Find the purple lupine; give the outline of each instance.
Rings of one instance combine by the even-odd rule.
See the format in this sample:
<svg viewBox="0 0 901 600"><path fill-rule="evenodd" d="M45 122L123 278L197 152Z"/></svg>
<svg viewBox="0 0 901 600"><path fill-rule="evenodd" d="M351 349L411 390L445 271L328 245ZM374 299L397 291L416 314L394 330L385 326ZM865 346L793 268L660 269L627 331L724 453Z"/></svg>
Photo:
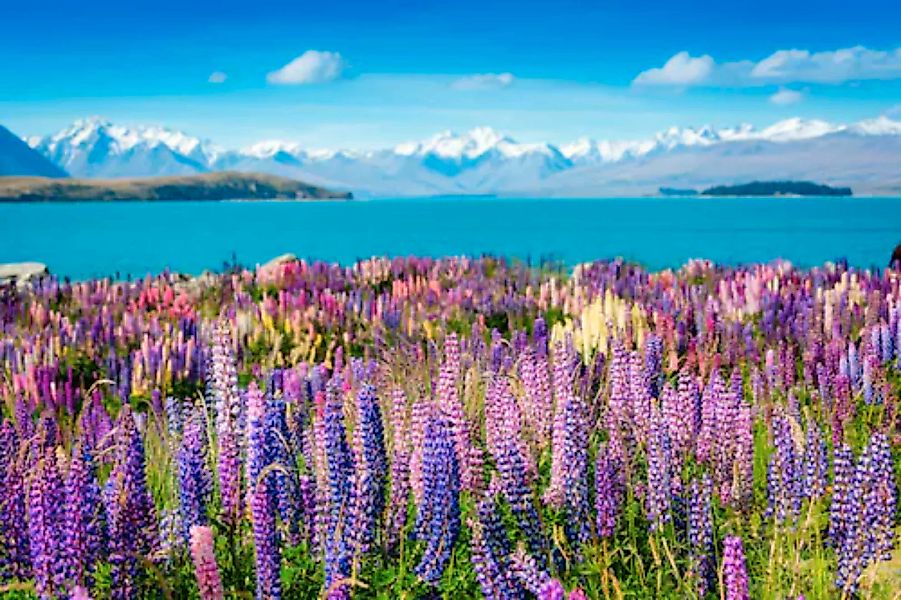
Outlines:
<svg viewBox="0 0 901 600"><path fill-rule="evenodd" d="M18 443L18 434L12 423L6 419L0 428L0 538L3 542L0 546L0 579L27 579L30 575L28 523L26 515L26 484L21 463L17 455Z"/></svg>
<svg viewBox="0 0 901 600"><path fill-rule="evenodd" d="M66 574L63 543L63 503L65 495L55 450L47 447L39 458L28 488L28 522L31 558L36 594L42 598L55 598L64 588Z"/></svg>
<svg viewBox="0 0 901 600"><path fill-rule="evenodd" d="M833 465L834 471L828 535L832 546L837 549L842 548L848 532L849 525L853 517L852 512L851 497L854 475L854 456L852 450L846 443L834 450Z"/></svg>
<svg viewBox="0 0 901 600"><path fill-rule="evenodd" d="M773 428L775 451L771 456L767 471L768 505L767 514L775 519L776 523L781 524L797 515L800 508L800 475L797 471L799 464L791 430L792 426L787 416L780 415L773 418Z"/></svg>
<svg viewBox="0 0 901 600"><path fill-rule="evenodd" d="M625 489L625 481L621 456L613 452L610 444L605 443L598 447L596 460L595 485L596 531L599 538L611 538L614 534L622 507Z"/></svg>
<svg viewBox="0 0 901 600"><path fill-rule="evenodd" d="M269 479L264 477L260 479L252 489L249 500L251 515L255 553L256 581L256 600L278 600L281 596L280 568L281 562L281 554L279 536L276 526L275 517L276 512L272 492L269 488Z"/></svg>
<svg viewBox="0 0 901 600"><path fill-rule="evenodd" d="M158 545L155 507L146 484L144 444L131 412L127 407L122 408L118 421L119 433L118 437L119 453L116 465L107 481L104 495L107 512L106 516L109 530L109 562L111 566L110 576L112 584L111 597L115 600L127 600L137 595L141 584L142 571L140 564L142 559L151 556Z"/></svg>
<svg viewBox="0 0 901 600"><path fill-rule="evenodd" d="M553 366L553 382L555 399L551 447L551 468L550 481L543 497L544 502L555 508L559 508L563 506L565 498L566 458L567 438L568 434L566 406L570 404L570 399L573 395L573 371L575 364L574 352L571 345L571 340L566 343L558 343L555 348Z"/></svg>
<svg viewBox="0 0 901 600"><path fill-rule="evenodd" d="M871 436L870 443L873 458L869 492L866 499L866 519L872 533L874 546L873 552L876 560L891 560L894 537L894 518L897 506L898 494L895 481L893 460L890 446L886 435L880 431Z"/></svg>
<svg viewBox="0 0 901 600"><path fill-rule="evenodd" d="M563 585L558 579L548 579L541 587L537 595L537 600L566 600L566 593Z"/></svg>
<svg viewBox="0 0 901 600"><path fill-rule="evenodd" d="M180 522L183 528L183 541L186 546L190 540L190 531L193 526L206 525L208 521L206 509L212 493L212 484L211 475L208 470L206 459L204 416L200 407L195 407L184 424L182 438L176 453Z"/></svg>
<svg viewBox="0 0 901 600"><path fill-rule="evenodd" d="M524 548L518 548L509 556L509 564L511 572L514 576L527 591L534 595L538 596L543 588L551 578L548 573L541 568L533 556L526 552Z"/></svg>
<svg viewBox="0 0 901 600"><path fill-rule="evenodd" d="M399 540L406 521L408 500L411 489L410 482L410 462L411 456L409 427L407 416L407 396L399 387L392 391L392 407L391 414L392 436L392 453L388 510L386 518L386 545L389 550L393 550Z"/></svg>
<svg viewBox="0 0 901 600"><path fill-rule="evenodd" d="M456 455L460 471L462 489L472 492L478 491L481 484L476 459L471 440L471 433L463 404L459 396L458 383L460 367L460 345L456 334L451 333L445 341L445 358L441 366L437 388L438 407L449 421L452 428Z"/></svg>
<svg viewBox="0 0 901 600"><path fill-rule="evenodd" d="M740 400L735 416L734 425L734 450L731 495L731 503L738 508L745 509L749 507L753 500L754 441L753 422L750 403Z"/></svg>
<svg viewBox="0 0 901 600"><path fill-rule="evenodd" d="M518 600L522 595L519 585L508 568L507 559L509 552L509 545L503 525L497 513L494 496L487 495L478 504L478 520L472 523L471 559L478 582L485 598L493 600Z"/></svg>
<svg viewBox="0 0 901 600"><path fill-rule="evenodd" d="M358 394L356 426L354 430L355 453L356 459L353 526L357 553L364 554L375 540L379 522L385 509L385 489L388 469L381 412L374 387L368 383L362 385Z"/></svg>
<svg viewBox="0 0 901 600"><path fill-rule="evenodd" d="M64 551L68 582L91 587L93 572L102 556L106 542L105 521L101 499L101 493L92 456L86 448L76 446L73 450L73 454L66 477L65 494Z"/></svg>
<svg viewBox="0 0 901 600"><path fill-rule="evenodd" d="M825 495L826 482L828 474L827 448L818 424L812 419L808 419L805 446L802 460L803 468L803 478L802 495L813 500L818 500Z"/></svg>
<svg viewBox="0 0 901 600"><path fill-rule="evenodd" d="M671 508L673 500L671 466L671 451L668 432L665 421L659 411L655 409L651 417L651 428L649 436L647 454L648 465L647 482L646 512L651 532L660 530L672 519Z"/></svg>
<svg viewBox="0 0 901 600"><path fill-rule="evenodd" d="M708 474L704 473L700 479L693 479L689 488L689 504L688 539L690 547L691 569L697 585L698 597L703 598L708 590L712 588L714 573L712 505L712 482Z"/></svg>
<svg viewBox="0 0 901 600"><path fill-rule="evenodd" d="M344 584L332 588L339 581L347 578L350 574L353 550L351 542L353 533L352 529L351 511L354 504L354 462L350 447L347 442L343 416L343 406L336 382L333 378L327 385L324 410L324 447L327 472L327 502L328 512L326 538L324 542L325 558L325 587L330 593L349 594Z"/></svg>
<svg viewBox="0 0 901 600"><path fill-rule="evenodd" d="M722 563L725 600L750 600L748 578L742 539L736 536L728 536L724 539L723 548L723 559Z"/></svg>
<svg viewBox="0 0 901 600"><path fill-rule="evenodd" d="M248 492L248 501L251 496L256 494L255 489L267 467L272 463L272 450L266 420L267 404L263 391L252 381L247 388L245 399L247 409L246 428L246 439L247 453L245 466L246 474L246 484ZM270 492L275 492L269 485Z"/></svg>
<svg viewBox="0 0 901 600"><path fill-rule="evenodd" d="M194 525L190 531L190 552L194 566L198 587L198 592L201 600L224 600L224 593L215 554L215 547L213 533L210 527Z"/></svg>
<svg viewBox="0 0 901 600"><path fill-rule="evenodd" d="M590 536L590 517L588 471L589 467L588 460L589 431L587 409L583 400L574 394L570 394L564 406L565 425L566 431L564 450L564 507L567 515L566 532L570 541L577 546L587 541Z"/></svg>
<svg viewBox="0 0 901 600"><path fill-rule="evenodd" d="M416 536L426 544L422 559L415 569L421 579L432 586L437 585L448 563L460 529L460 517L459 496L461 485L458 463L451 434L453 425L441 416L432 416L426 428L422 460L423 480L423 495L418 509L416 525Z"/></svg>
<svg viewBox="0 0 901 600"><path fill-rule="evenodd" d="M238 389L236 360L231 344L231 338L226 325L221 322L215 330L211 347L209 374L209 383L210 393L215 397L217 445L217 469L222 518L225 523L234 528L240 520L242 510L241 477L241 401Z"/></svg>
<svg viewBox="0 0 901 600"><path fill-rule="evenodd" d="M529 487L525 465L520 449L513 439L505 438L500 441L494 457L498 474L497 483L507 502L513 515L522 531L531 552L538 554L544 550L545 542L541 527L541 521L533 502L533 496Z"/></svg>

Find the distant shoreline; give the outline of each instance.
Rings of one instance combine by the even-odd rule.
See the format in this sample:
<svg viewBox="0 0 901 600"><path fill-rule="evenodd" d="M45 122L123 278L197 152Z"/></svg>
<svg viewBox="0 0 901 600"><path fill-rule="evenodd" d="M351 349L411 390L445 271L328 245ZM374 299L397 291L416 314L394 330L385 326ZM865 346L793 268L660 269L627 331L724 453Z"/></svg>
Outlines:
<svg viewBox="0 0 901 600"><path fill-rule="evenodd" d="M162 177L104 180L33 177L0 177L0 202L138 202L237 201L249 202L262 201L297 202L324 200L353 200L352 193L335 191L291 179L269 175L249 173L222 172L217 173L178 177Z"/></svg>

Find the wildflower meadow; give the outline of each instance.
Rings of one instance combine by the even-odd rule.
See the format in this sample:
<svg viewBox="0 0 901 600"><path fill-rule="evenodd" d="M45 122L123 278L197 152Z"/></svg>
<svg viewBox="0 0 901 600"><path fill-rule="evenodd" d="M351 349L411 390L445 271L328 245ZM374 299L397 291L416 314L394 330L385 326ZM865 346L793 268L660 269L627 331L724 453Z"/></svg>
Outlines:
<svg viewBox="0 0 901 600"><path fill-rule="evenodd" d="M802 271L786 263L726 267L695 260L676 270L652 272L622 261L595 262L568 270L552 265L532 266L496 258L409 258L363 260L350 266L294 261L189 278L167 273L133 281L98 280L71 282L49 277L24 287L0 288L0 597L52 599L367 599L461 598L574 600L656 598L805 600L899 597L901 562L897 547L901 440L901 273L830 264Z"/></svg>

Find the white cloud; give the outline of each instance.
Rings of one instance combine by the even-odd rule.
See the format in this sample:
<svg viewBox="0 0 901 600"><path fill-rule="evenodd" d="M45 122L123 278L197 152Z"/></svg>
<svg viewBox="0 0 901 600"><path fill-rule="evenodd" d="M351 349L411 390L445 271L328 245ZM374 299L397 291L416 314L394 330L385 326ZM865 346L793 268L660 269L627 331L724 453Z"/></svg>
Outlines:
<svg viewBox="0 0 901 600"><path fill-rule="evenodd" d="M335 80L340 77L346 66L344 59L338 52L308 50L281 68L268 74L267 81L274 84L295 85L323 83Z"/></svg>
<svg viewBox="0 0 901 600"><path fill-rule="evenodd" d="M644 71L635 78L634 83L678 86L693 85L702 86L745 87L799 82L833 84L863 80L885 80L901 78L901 48L887 51L869 49L861 46L830 51L814 52L801 49L780 50L757 62L747 60L717 63L709 56L694 58L684 51L675 55L662 67Z"/></svg>
<svg viewBox="0 0 901 600"><path fill-rule="evenodd" d="M708 78L714 67L714 60L708 55L693 58L687 51L682 51L672 57L660 68L652 68L641 73L635 78L634 83L645 85L693 85L701 83Z"/></svg>
<svg viewBox="0 0 901 600"><path fill-rule="evenodd" d="M510 87L515 81L515 77L509 72L503 73L494 73L474 74L460 78L454 81L452 85L455 89L466 90L500 89Z"/></svg>
<svg viewBox="0 0 901 600"><path fill-rule="evenodd" d="M210 83L219 84L225 82L227 78L227 74L223 72L219 71L215 71L209 75L208 82Z"/></svg>
<svg viewBox="0 0 901 600"><path fill-rule="evenodd" d="M804 94L798 91L786 88L780 88L779 90L770 96L769 101L774 104L783 106L788 105L795 104L803 100Z"/></svg>

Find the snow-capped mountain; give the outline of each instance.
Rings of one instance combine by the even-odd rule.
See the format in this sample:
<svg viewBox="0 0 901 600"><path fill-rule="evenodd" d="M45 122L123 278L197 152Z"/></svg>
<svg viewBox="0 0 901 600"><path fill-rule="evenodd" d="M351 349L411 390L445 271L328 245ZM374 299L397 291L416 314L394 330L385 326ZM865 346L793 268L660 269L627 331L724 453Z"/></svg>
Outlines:
<svg viewBox="0 0 901 600"><path fill-rule="evenodd" d="M217 147L181 132L159 127L138 127L132 128L116 125L97 117L92 117L77 121L67 128L51 136L40 138L32 137L27 140L30 146L73 175L85 177L120 177L150 175L172 175L205 172L221 151Z"/></svg>
<svg viewBox="0 0 901 600"><path fill-rule="evenodd" d="M425 140L406 142L387 149L362 151L311 149L295 142L275 140L262 141L242 149L228 151L180 132L158 127L122 127L97 118L83 120L49 137L28 139L30 145L73 176L98 177L143 176L229 170L266 172L300 179L316 184L377 195L406 195L468 193L598 194L611 189L643 193L656 192L656 185L704 185L754 177L767 178L797 176L802 171L818 181L838 173L874 189L892 189L901 182L897 167L901 154L901 123L884 116L851 124L835 124L817 120L788 119L760 129L747 124L726 128L669 128L649 138L637 140L594 140L586 137L560 146L542 142L523 143L485 126L461 134L445 131ZM843 148L869 156L871 166L841 153ZM853 174L840 167L840 159L859 165ZM717 164L716 173L704 165Z"/></svg>

